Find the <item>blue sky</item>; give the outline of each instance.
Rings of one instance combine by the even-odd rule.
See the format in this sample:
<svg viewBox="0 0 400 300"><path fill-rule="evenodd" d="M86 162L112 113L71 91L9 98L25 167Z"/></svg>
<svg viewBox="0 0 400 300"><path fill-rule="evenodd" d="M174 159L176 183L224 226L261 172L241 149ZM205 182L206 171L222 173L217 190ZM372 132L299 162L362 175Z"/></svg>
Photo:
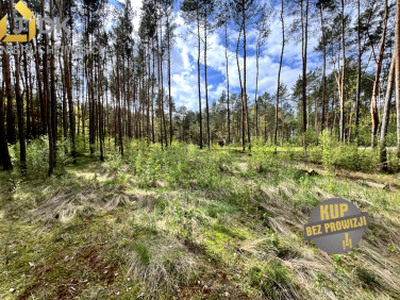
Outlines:
<svg viewBox="0 0 400 300"><path fill-rule="evenodd" d="M172 96L178 107L184 105L191 110L198 110L197 67L197 40L195 36L189 33L186 25L178 10L175 10L175 21L178 26L176 31L177 37L172 52ZM259 95L265 92L275 94L281 47L281 24L277 15L271 18L271 33L261 51L259 85ZM224 33L222 29L215 32L209 37L210 47L208 51L208 67L209 101L217 101L226 87ZM282 71L281 80L291 88L301 73L302 62L301 55L301 44L289 39L286 45ZM254 30L248 33L247 70L247 89L251 101L253 102L256 84L256 61L255 50L256 34ZM229 47L229 62L231 93L238 93L240 87L236 62L235 47ZM314 69L321 64L320 54L313 52L318 40L318 32L311 32L309 39L308 69ZM138 29L141 1L131 0L132 5L138 16L133 21L136 29ZM236 45L237 33L234 28L230 28L228 33L231 45ZM203 100L203 108L205 105L205 94L203 64L202 71L201 85ZM287 16L284 22L291 23L292 17ZM243 62L241 53L240 57L241 65Z"/></svg>

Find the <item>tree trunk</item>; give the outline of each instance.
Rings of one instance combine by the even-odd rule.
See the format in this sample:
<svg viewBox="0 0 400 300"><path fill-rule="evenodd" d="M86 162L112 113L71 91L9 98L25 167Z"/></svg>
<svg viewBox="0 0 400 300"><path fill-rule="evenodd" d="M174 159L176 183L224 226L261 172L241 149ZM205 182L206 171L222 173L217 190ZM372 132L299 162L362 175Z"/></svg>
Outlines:
<svg viewBox="0 0 400 300"><path fill-rule="evenodd" d="M228 127L228 144L230 144L231 140L231 132L230 103L230 93L229 74L229 64L228 49L229 45L228 41L227 22L225 24L225 50L226 70L227 90L227 113L228 121L227 119Z"/></svg>
<svg viewBox="0 0 400 300"><path fill-rule="evenodd" d="M57 136L57 110L56 87L56 75L55 56L55 52L52 50L50 58L50 93L51 123L53 135L52 136L53 150L52 154L53 158L52 160L54 168L56 167L57 145L56 146ZM50 18L54 21L54 0L50 0ZM53 30L51 34L51 45L52 49L55 49L55 30Z"/></svg>
<svg viewBox="0 0 400 300"><path fill-rule="evenodd" d="M66 72L65 67L66 69L65 62L64 63L64 67L62 67L61 56L61 54L59 54L59 65L61 69L60 71L61 75L62 91L62 114L63 134L63 138L64 144L65 154L68 154L68 148L66 142L68 137L68 133L67 108L66 86L67 86Z"/></svg>
<svg viewBox="0 0 400 300"><path fill-rule="evenodd" d="M10 64L9 57L7 51L3 51L2 54L2 59L3 79L6 84L7 108L7 114L6 118L7 124L7 139L8 143L15 144L16 140L15 115L13 107L13 99L11 79ZM13 11L12 3L10 1L9 3L11 11ZM2 6L6 7L6 3L3 4L3 0L0 0ZM2 43L4 50L6 49L6 43Z"/></svg>
<svg viewBox="0 0 400 300"><path fill-rule="evenodd" d="M355 128L354 137L358 145L358 141L359 119L359 112L361 92L361 61L362 57L361 40L361 29L360 31L361 23L361 17L360 0L358 0L357 3L358 24L357 29L357 45L358 49L357 66L357 88L356 93L355 114Z"/></svg>
<svg viewBox="0 0 400 300"><path fill-rule="evenodd" d="M380 159L381 165L383 172L388 170L387 158L386 139L389 123L391 102L393 91L395 75L396 57L394 51L393 55L389 74L385 100L384 109L382 120L382 123L380 137Z"/></svg>
<svg viewBox="0 0 400 300"><path fill-rule="evenodd" d="M397 0L396 9L396 17L395 42L396 64L396 76L395 80L396 84L396 118L397 122L396 126L397 132L397 154L400 159L400 0Z"/></svg>
<svg viewBox="0 0 400 300"><path fill-rule="evenodd" d="M148 51L147 70L147 117L146 115L147 123L147 133L146 131L148 146L150 143L151 136L150 117L150 104L152 100L151 101L153 95L150 93L151 89L151 61L150 42L148 45ZM129 115L130 113L130 105L128 109L128 111ZM130 96L127 97L130 98Z"/></svg>
<svg viewBox="0 0 400 300"><path fill-rule="evenodd" d="M259 60L261 48L261 46L258 41L256 47L256 81L255 100L254 99L255 106L256 132L256 136L259 137L258 110L258 103L257 99L258 95L259 75Z"/></svg>
<svg viewBox="0 0 400 300"><path fill-rule="evenodd" d="M7 51L3 51L2 56L2 63L3 79L5 83L5 87L7 99L7 141L10 143L15 143L15 135L16 137L15 128L15 115L13 109L13 100L11 80L9 57ZM5 50L6 48L6 43L3 42L2 45Z"/></svg>
<svg viewBox="0 0 400 300"><path fill-rule="evenodd" d="M242 9L243 15L242 13L243 23L243 56L244 54L243 60L244 64L243 73L243 89L245 108L246 117L246 121L248 140L248 145L250 151L251 149L251 137L249 119L248 99L247 94L247 86L246 88L247 82L247 52L246 45L247 41L246 30L246 7L245 0L242 0L242 5L243 5Z"/></svg>
<svg viewBox="0 0 400 300"><path fill-rule="evenodd" d="M323 48L323 67L322 88L323 88L322 95L322 108L321 129L321 133L324 129L328 128L328 118L326 115L328 110L326 110L326 93L327 89L326 78L326 68L327 64L326 51L326 40L325 29L325 25L322 6L320 8L321 28L322 32Z"/></svg>
<svg viewBox="0 0 400 300"><path fill-rule="evenodd" d="M152 122L151 126L152 134L152 139L153 145L155 142L155 137L154 118L154 94L155 76L155 56L154 39L152 39L152 78L151 85L152 83L151 90L152 90L151 95L151 116Z"/></svg>
<svg viewBox="0 0 400 300"><path fill-rule="evenodd" d="M69 59L70 60L66 59L67 71L66 75L68 80L67 83L67 92L69 112L70 137L71 143L71 155L73 159L73 163L76 164L76 143L75 138L76 124L74 108L73 101L73 92L72 69L72 51L69 54ZM70 31L70 38L71 48L73 45L73 22L71 18L69 23ZM70 15L72 15L71 5L69 8ZM63 5L64 7L64 0Z"/></svg>
<svg viewBox="0 0 400 300"><path fill-rule="evenodd" d="M305 133L307 129L307 59L308 37L308 16L309 4L309 0L302 0L301 2L302 26L302 33L303 31L302 37L303 59L303 67L302 72L303 70L302 85L302 97L303 119L303 133ZM306 6L304 19L303 16L303 2L306 1Z"/></svg>
<svg viewBox="0 0 400 300"><path fill-rule="evenodd" d="M377 99L379 91L380 80L380 76L382 68L383 57L385 48L386 32L388 16L388 1L384 0L385 10L382 35L380 49L378 58L376 62L376 72L371 101L371 118L372 122L371 141L371 146L372 148L376 147L377 143L377 138L379 123L379 115L378 110Z"/></svg>
<svg viewBox="0 0 400 300"><path fill-rule="evenodd" d="M346 95L345 82L346 84L346 67L345 46L345 26L344 22L345 4L344 5L345 0L342 0L341 3L342 3L341 22L341 31L342 47L342 57L343 61L342 70L341 87L340 108L340 140L343 141L345 140L345 127L344 110Z"/></svg>
<svg viewBox="0 0 400 300"><path fill-rule="evenodd" d="M30 107L31 109L30 100L30 91L29 87L30 85L28 81L28 62L26 53L23 53L23 63L24 77L22 80L25 94L26 102L26 137L28 140L32 138L32 127L30 119Z"/></svg>
<svg viewBox="0 0 400 300"><path fill-rule="evenodd" d="M281 16L282 30L282 47L281 51L280 62L278 71L277 88L277 94L275 112L275 120L274 139L274 144L277 145L278 127L278 119L279 107L280 87L280 81L282 66L284 51L285 46L285 42L284 13L284 1L282 0L281 3L281 13L280 18Z"/></svg>
<svg viewBox="0 0 400 300"><path fill-rule="evenodd" d="M169 109L170 129L170 145L172 144L173 136L173 120L172 116L173 108L171 90L171 40L171 34L172 34L170 25L169 20L170 19L167 19L167 44L168 50L167 48L168 54L168 85Z"/></svg>
<svg viewBox="0 0 400 300"><path fill-rule="evenodd" d="M200 25L200 15L199 8L197 8L196 16L197 18L197 27L198 47L197 65L198 75L198 87L199 107L199 118L200 136L199 141L200 149L203 149L203 133L202 120L202 116L201 89L201 81L200 66L201 50L201 46Z"/></svg>
<svg viewBox="0 0 400 300"><path fill-rule="evenodd" d="M210 117L209 113L208 88L207 66L207 34L208 36L207 29L207 24L208 22L207 17L207 13L205 13L204 16L205 20L204 21L204 65L205 85L206 106L207 130L207 145L209 150L210 148L210 138L211 140L210 131Z"/></svg>
<svg viewBox="0 0 400 300"><path fill-rule="evenodd" d="M14 54L15 68L15 95L17 107L18 127L18 135L20 146L20 167L22 173L26 173L26 150L25 139L24 126L23 99L20 88L20 56L16 53ZM15 26L15 15L13 7L14 7L13 1L10 1L11 17L11 30L13 30ZM19 46L19 50L21 51L20 45L16 43L12 43L14 47Z"/></svg>
<svg viewBox="0 0 400 300"><path fill-rule="evenodd" d="M241 119L242 139L242 143L243 151L245 151L245 133L244 114L244 92L242 79L240 66L239 55L239 48L240 42L243 26L241 26L238 37L237 45L236 50L236 59L238 72L240 87L241 93L240 91L241 107Z"/></svg>
<svg viewBox="0 0 400 300"><path fill-rule="evenodd" d="M100 161L104 161L103 140L104 135L103 130L103 112L102 114L103 108L103 95L104 95L102 83L102 75L103 75L100 71L100 60L101 58L99 54L98 59L98 66L97 70L98 74L98 90L97 94L98 106L98 119L99 133L100 153Z"/></svg>
<svg viewBox="0 0 400 300"><path fill-rule="evenodd" d="M168 140L166 124L164 106L164 82L163 75L164 77L163 68L163 50L161 46L161 62L160 66L161 70L161 106L162 120L164 132L165 142L165 146L168 147ZM162 43L163 34L162 27L162 23L161 21L160 32L160 42Z"/></svg>
<svg viewBox="0 0 400 300"><path fill-rule="evenodd" d="M0 162L3 168L3 170L11 170L13 169L9 153L8 146L6 138L5 126L4 103L4 82L1 86L0 95L0 154ZM0 10L2 6L1 0L0 3ZM4 77L4 68L3 70L3 79ZM4 46L4 43L1 44ZM3 59L4 61L4 57L3 55Z"/></svg>

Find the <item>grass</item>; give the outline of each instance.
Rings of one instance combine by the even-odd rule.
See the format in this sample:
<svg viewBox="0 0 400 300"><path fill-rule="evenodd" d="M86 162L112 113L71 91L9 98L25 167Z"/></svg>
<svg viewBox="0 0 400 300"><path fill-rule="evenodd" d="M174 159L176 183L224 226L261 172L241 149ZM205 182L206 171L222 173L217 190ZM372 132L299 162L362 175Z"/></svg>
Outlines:
<svg viewBox="0 0 400 300"><path fill-rule="evenodd" d="M400 272L400 194L394 189L386 191L361 184L359 178L387 182L392 185L400 184L398 175L337 171L337 174L320 166L312 165L319 175L311 176L299 169L312 166L294 160L293 156L284 151L277 153L255 146L251 156L237 151L214 149L210 152L177 143L163 152L158 144L148 149L144 142L131 144L123 158L109 151L106 162L102 163L95 158L80 156L76 165L65 164L50 178L32 173L22 178L16 173L0 173L0 299L77 298L83 299L142 298L152 299L191 298L229 299L290 298L345 298L355 293L359 299L400 298ZM350 200L370 215L370 225L358 247L345 255L328 255L303 239L303 228L313 207L320 202L330 197L340 197Z"/></svg>

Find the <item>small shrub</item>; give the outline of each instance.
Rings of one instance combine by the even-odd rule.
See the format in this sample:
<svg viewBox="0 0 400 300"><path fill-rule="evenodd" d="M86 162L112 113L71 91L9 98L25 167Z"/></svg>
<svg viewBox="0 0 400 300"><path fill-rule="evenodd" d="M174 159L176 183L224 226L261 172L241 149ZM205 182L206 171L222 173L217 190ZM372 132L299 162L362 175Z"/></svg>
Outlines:
<svg viewBox="0 0 400 300"><path fill-rule="evenodd" d="M48 170L49 160L48 162L49 148L48 141L47 137L43 137L33 140L29 140L26 145L26 165L28 174L45 175ZM20 146L18 141L16 144L10 147L10 154L12 161L13 165L20 165Z"/></svg>
<svg viewBox="0 0 400 300"><path fill-rule="evenodd" d="M274 149L270 146L272 145L265 144L261 141L257 141L253 144L252 149L251 156L249 160L250 166L251 169L256 171L260 173L268 171L273 171L282 164L281 156L274 153Z"/></svg>
<svg viewBox="0 0 400 300"><path fill-rule="evenodd" d="M122 158L120 153L117 152L108 158L104 166L107 171L112 172L116 172L118 171L122 164Z"/></svg>
<svg viewBox="0 0 400 300"><path fill-rule="evenodd" d="M322 146L322 163L324 167L330 171L333 171L337 168L342 168L357 171L371 172L377 168L379 164L379 156L376 149L359 149L356 143L341 143L337 141L335 137L328 132L324 132L321 136Z"/></svg>
<svg viewBox="0 0 400 300"><path fill-rule="evenodd" d="M312 162L318 164L322 163L323 155L323 147L321 146L316 146L308 148L307 152L309 157L310 162Z"/></svg>

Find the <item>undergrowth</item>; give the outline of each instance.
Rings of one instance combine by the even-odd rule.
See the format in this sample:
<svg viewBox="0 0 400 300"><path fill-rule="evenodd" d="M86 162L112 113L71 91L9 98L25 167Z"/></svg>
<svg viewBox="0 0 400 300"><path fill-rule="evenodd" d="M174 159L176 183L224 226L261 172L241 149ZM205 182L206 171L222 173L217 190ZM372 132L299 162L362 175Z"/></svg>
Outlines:
<svg viewBox="0 0 400 300"><path fill-rule="evenodd" d="M355 293L359 299L399 298L400 268L398 260L400 240L399 225L400 197L396 191L384 191L364 185L350 179L335 177L333 173L311 175L298 168L295 162L303 156L302 152L279 151L259 140L253 144L251 155L231 149L212 147L210 151L176 142L167 149L158 144L148 146L146 141L138 141L127 145L124 156L115 153L111 146L106 149L106 160L103 164L94 157L79 156L75 166L65 159L53 177L45 178L39 162L45 144L33 144L28 157L32 167L37 163L35 171L25 178L15 173L0 173L0 241L2 257L0 268L0 299L31 298L129 299L133 298L160 299L182 298L275 299L345 298ZM303 239L303 227L315 205L328 198L340 197L350 200L370 215L370 225L358 247L345 255L328 255ZM341 150L341 159L337 157L336 143L323 135L321 145L308 150L308 156L331 171L352 160L354 170L371 171L364 164L375 164L375 158L367 152L363 153L349 145Z"/></svg>

